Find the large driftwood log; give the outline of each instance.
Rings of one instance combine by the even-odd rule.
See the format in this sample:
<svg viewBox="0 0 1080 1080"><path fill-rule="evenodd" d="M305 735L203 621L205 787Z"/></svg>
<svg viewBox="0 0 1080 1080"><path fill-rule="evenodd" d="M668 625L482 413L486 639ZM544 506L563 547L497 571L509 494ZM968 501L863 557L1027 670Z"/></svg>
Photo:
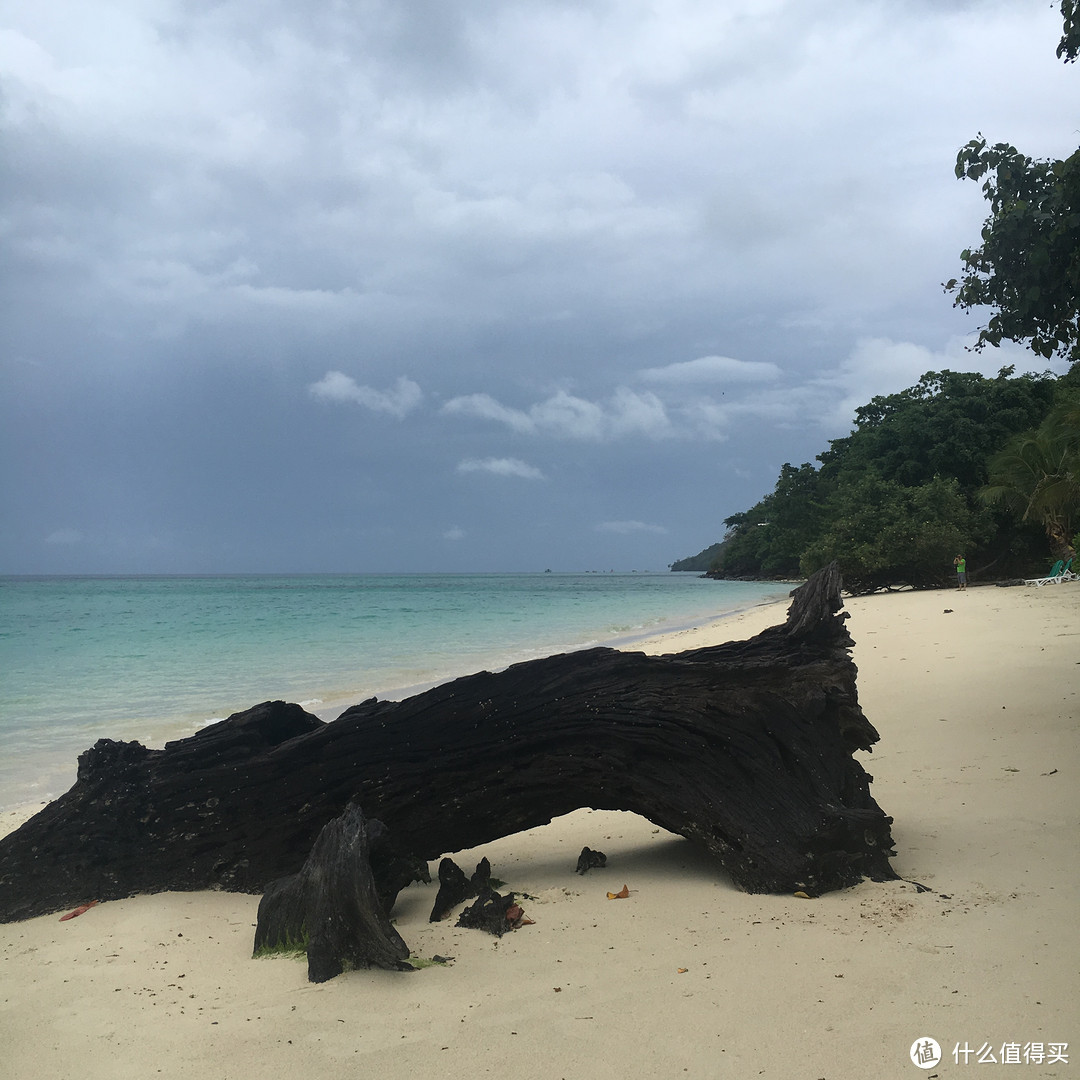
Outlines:
<svg viewBox="0 0 1080 1080"><path fill-rule="evenodd" d="M157 751L102 739L80 757L78 779L73 788L0 843L0 921L18 919L81 903L161 890L215 888L258 893L272 880L299 871L322 827L353 802L386 825L397 848L425 860L534 827L580 807L634 811L703 845L746 891L827 891L870 879L892 878L890 820L871 797L869 777L851 752L870 748L879 736L860 710L837 568L829 567L796 591L786 622L747 640L660 657L598 648L518 664L498 674L480 672L399 702L364 701L328 725L282 701L265 703Z"/></svg>

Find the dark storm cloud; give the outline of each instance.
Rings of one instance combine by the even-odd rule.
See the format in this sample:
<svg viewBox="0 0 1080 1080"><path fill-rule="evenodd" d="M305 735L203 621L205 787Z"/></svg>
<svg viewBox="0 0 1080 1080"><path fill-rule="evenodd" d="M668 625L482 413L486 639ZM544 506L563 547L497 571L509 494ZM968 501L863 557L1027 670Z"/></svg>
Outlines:
<svg viewBox="0 0 1080 1080"><path fill-rule="evenodd" d="M1039 367L1019 349L973 357L962 346L978 321L952 310L940 290L985 216L977 187L951 178L956 149L979 130L1043 157L1071 150L1076 73L1053 58L1061 20L1042 0L961 3L746 0L676 3L332 3L43 0L10 4L0 29L0 227L3 233L2 569L385 569L615 564L659 566L717 538L721 519L768 491L783 460L808 460L847 429L854 407L936 368Z"/></svg>

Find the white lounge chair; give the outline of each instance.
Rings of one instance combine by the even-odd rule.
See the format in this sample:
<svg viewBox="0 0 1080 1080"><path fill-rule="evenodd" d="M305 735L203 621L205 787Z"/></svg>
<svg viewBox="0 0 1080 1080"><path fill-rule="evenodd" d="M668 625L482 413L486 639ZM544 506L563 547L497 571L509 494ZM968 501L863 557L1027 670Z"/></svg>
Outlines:
<svg viewBox="0 0 1080 1080"><path fill-rule="evenodd" d="M1042 578L1026 579L1025 584L1041 587L1047 584L1055 584L1076 579L1077 575L1070 570L1074 559L1070 557L1067 561L1059 560L1053 565L1048 576Z"/></svg>

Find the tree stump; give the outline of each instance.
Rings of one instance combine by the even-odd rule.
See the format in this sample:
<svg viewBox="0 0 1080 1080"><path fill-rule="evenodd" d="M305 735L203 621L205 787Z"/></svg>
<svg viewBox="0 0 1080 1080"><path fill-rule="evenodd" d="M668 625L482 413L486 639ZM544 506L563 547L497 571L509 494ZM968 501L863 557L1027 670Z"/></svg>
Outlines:
<svg viewBox="0 0 1080 1080"><path fill-rule="evenodd" d="M372 871L369 852L385 832L380 822L367 822L358 808L350 805L343 814L324 826L299 873L270 883L259 905L253 955L304 949L307 953L309 982L324 982L347 970L375 967L393 970L414 970L408 962L410 950L390 922Z"/></svg>

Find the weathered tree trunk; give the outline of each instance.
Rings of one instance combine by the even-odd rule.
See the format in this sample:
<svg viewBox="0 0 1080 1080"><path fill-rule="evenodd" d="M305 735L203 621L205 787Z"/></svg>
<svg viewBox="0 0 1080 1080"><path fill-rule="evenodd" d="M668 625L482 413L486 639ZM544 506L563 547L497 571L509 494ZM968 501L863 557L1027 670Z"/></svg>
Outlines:
<svg viewBox="0 0 1080 1080"><path fill-rule="evenodd" d="M259 905L254 948L256 956L281 950L306 949L311 983L324 982L348 969L382 968L392 970L413 970L407 959L411 952L390 921L372 869L371 850L384 831L381 823L366 821L358 808L350 805L340 817L325 825L299 873L270 883Z"/></svg>
<svg viewBox="0 0 1080 1080"><path fill-rule="evenodd" d="M275 878L298 872L322 827L352 802L386 825L397 848L425 860L534 827L580 807L635 811L660 826L702 843L741 887L749 891L823 891L892 876L890 821L870 795L868 776L851 752L870 748L879 737L859 707L836 566L821 571L796 592L786 622L751 639L662 657L598 648L517 664L498 674L480 672L399 702L364 701L327 725L292 704L268 702L158 751L102 739L80 757L78 780L71 790L0 843L0 921L18 919L83 902L170 889L219 888L257 893Z"/></svg>

